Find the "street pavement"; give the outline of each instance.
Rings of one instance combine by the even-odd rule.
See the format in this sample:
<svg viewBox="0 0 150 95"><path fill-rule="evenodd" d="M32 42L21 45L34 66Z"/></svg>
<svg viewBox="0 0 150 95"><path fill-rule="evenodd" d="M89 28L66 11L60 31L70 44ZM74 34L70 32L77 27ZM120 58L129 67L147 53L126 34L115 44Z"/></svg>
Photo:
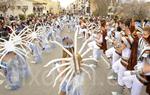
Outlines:
<svg viewBox="0 0 150 95"><path fill-rule="evenodd" d="M7 84L5 83L2 85L0 85L0 95L58 95L58 83L57 86L53 88L53 84L54 76L55 78L57 74L55 71L52 76L48 77L46 77L46 76L51 68L51 66L46 68L43 67L44 65L50 61L55 58L60 58L62 53L62 49L57 46L53 49L52 49L50 53L43 53L43 59L42 63L38 64L36 64L30 63L31 59L32 61L32 56L28 56L30 57L28 58L31 72L31 78L26 81L24 81L21 88L15 91L11 91L4 88L4 86ZM107 67L107 66L106 62L102 59L100 59L98 64L96 68L95 79L89 80L88 76L85 76L84 86L83 87L85 95L111 95L112 90L113 91L117 91L118 89L117 85L115 81L111 81L107 80L107 76L109 75L109 71L110 71ZM73 32L69 32L66 28L62 34L61 33L62 37L68 35L73 38L74 33ZM82 40L78 40L78 44L80 47L83 42ZM130 95L126 93L129 91L125 91L125 95ZM88 55L89 57L91 53L89 53ZM144 95L143 93L142 95Z"/></svg>

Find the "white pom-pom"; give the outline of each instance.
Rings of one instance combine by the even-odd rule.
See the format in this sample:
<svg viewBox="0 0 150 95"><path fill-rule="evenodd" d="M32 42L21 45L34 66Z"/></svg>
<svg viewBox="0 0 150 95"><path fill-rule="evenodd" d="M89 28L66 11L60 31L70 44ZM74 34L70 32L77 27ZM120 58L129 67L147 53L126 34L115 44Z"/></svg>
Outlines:
<svg viewBox="0 0 150 95"><path fill-rule="evenodd" d="M37 38L37 36L38 36L36 32L32 32L31 35L33 39Z"/></svg>
<svg viewBox="0 0 150 95"><path fill-rule="evenodd" d="M16 35L13 39L13 42L18 45L21 44L22 40L22 38L21 37L17 35L17 37Z"/></svg>
<svg viewBox="0 0 150 95"><path fill-rule="evenodd" d="M15 51L15 47L12 41L6 41L4 45L4 49L5 47L6 51L11 52L11 51Z"/></svg>

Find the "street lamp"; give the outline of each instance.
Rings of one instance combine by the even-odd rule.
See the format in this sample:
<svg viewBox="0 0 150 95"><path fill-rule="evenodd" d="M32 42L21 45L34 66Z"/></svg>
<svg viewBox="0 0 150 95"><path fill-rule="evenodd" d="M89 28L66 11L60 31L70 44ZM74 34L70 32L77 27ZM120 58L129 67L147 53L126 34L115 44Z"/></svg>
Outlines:
<svg viewBox="0 0 150 95"><path fill-rule="evenodd" d="M86 3L86 14L87 12L90 16L91 12L91 7L90 4L91 6L90 2L91 4L90 0L87 0Z"/></svg>
<svg viewBox="0 0 150 95"><path fill-rule="evenodd" d="M28 11L28 6L23 6L22 8L22 12L23 12L25 16L26 14L27 9Z"/></svg>
<svg viewBox="0 0 150 95"><path fill-rule="evenodd" d="M73 4L73 12L75 15L75 8L76 8L75 4Z"/></svg>

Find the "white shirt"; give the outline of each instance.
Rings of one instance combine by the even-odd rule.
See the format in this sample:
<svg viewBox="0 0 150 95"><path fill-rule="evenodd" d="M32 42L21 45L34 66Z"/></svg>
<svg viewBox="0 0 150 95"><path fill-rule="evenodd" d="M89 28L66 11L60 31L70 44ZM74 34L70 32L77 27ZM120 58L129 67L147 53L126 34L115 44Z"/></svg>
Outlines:
<svg viewBox="0 0 150 95"><path fill-rule="evenodd" d="M122 57L123 59L127 59L128 60L129 59L131 54L131 50L129 48L125 48L122 52Z"/></svg>

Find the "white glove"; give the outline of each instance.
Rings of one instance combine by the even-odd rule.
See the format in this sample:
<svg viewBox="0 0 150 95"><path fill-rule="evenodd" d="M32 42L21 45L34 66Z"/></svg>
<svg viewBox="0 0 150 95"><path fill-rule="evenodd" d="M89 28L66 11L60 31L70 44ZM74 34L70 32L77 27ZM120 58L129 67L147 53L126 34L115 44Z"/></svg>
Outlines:
<svg viewBox="0 0 150 95"><path fill-rule="evenodd" d="M143 68L143 64L138 64L133 68L136 70L141 70Z"/></svg>
<svg viewBox="0 0 150 95"><path fill-rule="evenodd" d="M143 68L140 68L135 71L137 73L143 74Z"/></svg>
<svg viewBox="0 0 150 95"><path fill-rule="evenodd" d="M106 35L105 40L108 40L110 38L107 36Z"/></svg>
<svg viewBox="0 0 150 95"><path fill-rule="evenodd" d="M134 68L136 73L141 73L142 75L143 71L143 64L138 64L140 65L136 65Z"/></svg>
<svg viewBox="0 0 150 95"><path fill-rule="evenodd" d="M131 75L131 71L125 71L124 74L124 76L130 76Z"/></svg>
<svg viewBox="0 0 150 95"><path fill-rule="evenodd" d="M105 40L107 40L112 43L114 41L111 39L107 36L106 35Z"/></svg>

